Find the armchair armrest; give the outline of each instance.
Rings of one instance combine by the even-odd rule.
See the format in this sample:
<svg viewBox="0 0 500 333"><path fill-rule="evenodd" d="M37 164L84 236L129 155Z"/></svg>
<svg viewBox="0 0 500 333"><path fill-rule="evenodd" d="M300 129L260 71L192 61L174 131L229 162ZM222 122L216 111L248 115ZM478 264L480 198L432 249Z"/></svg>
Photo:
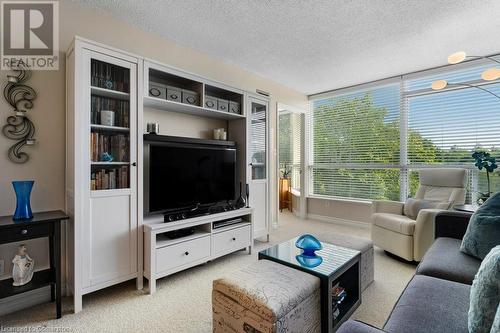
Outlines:
<svg viewBox="0 0 500 333"><path fill-rule="evenodd" d="M374 200L373 202L372 200L372 213L387 213L403 215L403 211L404 203L395 201L378 200Z"/></svg>
<svg viewBox="0 0 500 333"><path fill-rule="evenodd" d="M414 253L414 260L420 262L425 253L434 241L435 237L435 219L438 214L447 211L442 209L421 209L418 214L416 221L413 241Z"/></svg>
<svg viewBox="0 0 500 333"><path fill-rule="evenodd" d="M442 237L447 237L459 239L462 239L467 229L470 218L473 214L471 213L455 211L445 211L437 214L435 221L435 238Z"/></svg>
<svg viewBox="0 0 500 333"><path fill-rule="evenodd" d="M337 333L383 333L384 331L375 327L359 321L352 320L348 320L340 326L340 327L337 331Z"/></svg>

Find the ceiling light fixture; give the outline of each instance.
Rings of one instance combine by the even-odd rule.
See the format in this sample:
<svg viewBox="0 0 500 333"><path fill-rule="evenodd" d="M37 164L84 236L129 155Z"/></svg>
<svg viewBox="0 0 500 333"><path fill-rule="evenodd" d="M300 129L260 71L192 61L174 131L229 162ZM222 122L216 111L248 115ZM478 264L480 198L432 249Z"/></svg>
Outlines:
<svg viewBox="0 0 500 333"><path fill-rule="evenodd" d="M492 95L499 99L500 99L500 96L478 85L474 85L462 83L449 83L445 80L437 80L432 82L431 89L436 91L445 89L448 86L460 86L471 87L479 89ZM483 59L487 59L499 64L500 62L492 57L486 56L469 56L463 51L458 51L448 56L448 63L454 65L462 62L468 58ZM500 79L500 68L495 67L486 70L481 73L481 78L486 81L494 81Z"/></svg>
<svg viewBox="0 0 500 333"><path fill-rule="evenodd" d="M465 60L467 57L466 53L463 51L458 51L448 56L448 63L451 64L457 64Z"/></svg>
<svg viewBox="0 0 500 333"><path fill-rule="evenodd" d="M486 70L481 74L481 78L486 81L491 81L496 80L500 78L500 68L491 68Z"/></svg>
<svg viewBox="0 0 500 333"><path fill-rule="evenodd" d="M432 82L431 88L434 90L441 90L445 88L448 84L446 80L439 80Z"/></svg>

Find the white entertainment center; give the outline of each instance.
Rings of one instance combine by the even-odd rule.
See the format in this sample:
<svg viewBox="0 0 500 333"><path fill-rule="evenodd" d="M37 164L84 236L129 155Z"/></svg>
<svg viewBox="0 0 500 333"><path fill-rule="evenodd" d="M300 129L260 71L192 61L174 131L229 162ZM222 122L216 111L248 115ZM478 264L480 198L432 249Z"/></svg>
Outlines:
<svg viewBox="0 0 500 333"><path fill-rule="evenodd" d="M123 51L76 36L66 55L67 99L66 210L71 219L67 229L68 292L73 294L75 312L82 310L82 295L131 279L136 279L138 289L142 289L144 276L149 282L149 293L155 292L157 279L245 248L251 253L254 238L266 238L269 234L269 132L269 99L265 96L248 92ZM146 179L147 145L143 137L146 132L146 118L151 119L160 111L163 117L175 114L186 115L182 125L188 127L194 116L200 119L214 119L223 125L228 140L236 142L236 183L249 184L249 207L224 211L213 214L186 218L166 223L162 214L149 214L145 208L148 183ZM162 95L154 96L149 89L153 86L186 93L192 99L182 100L169 99ZM193 227L194 233L178 238L168 238L163 233ZM103 124L99 117L102 110L114 111L114 123ZM216 228L217 222L237 219L235 224ZM213 108L213 100L223 104ZM207 126L205 133L211 133L212 129ZM209 139L207 135L196 139Z"/></svg>
<svg viewBox="0 0 500 333"><path fill-rule="evenodd" d="M144 276L149 280L149 293L154 293L156 288L156 279L163 277L206 262L236 251L247 248L250 254L253 243L252 226L252 208L242 208L236 210L186 219L168 223L163 223L163 216L157 217L149 217L145 219L144 231L145 237ZM195 226L195 234L173 240L162 235L166 232L181 229ZM215 222L241 218L241 222L217 229L213 228Z"/></svg>

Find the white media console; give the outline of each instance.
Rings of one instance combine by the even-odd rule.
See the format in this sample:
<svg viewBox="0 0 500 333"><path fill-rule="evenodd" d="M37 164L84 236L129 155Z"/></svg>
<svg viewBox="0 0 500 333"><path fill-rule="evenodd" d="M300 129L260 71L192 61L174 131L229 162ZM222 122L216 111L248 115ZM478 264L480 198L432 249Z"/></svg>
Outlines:
<svg viewBox="0 0 500 333"><path fill-rule="evenodd" d="M250 255L253 242L252 208L242 208L240 209L165 223L161 214L145 218L144 233L144 276L149 280L149 294L155 293L156 288L156 279L160 278L203 263L233 252L247 248ZM163 233L190 227L194 227L195 232L191 235L174 239L167 238ZM237 219L241 218L242 222L215 229L214 223L226 220Z"/></svg>

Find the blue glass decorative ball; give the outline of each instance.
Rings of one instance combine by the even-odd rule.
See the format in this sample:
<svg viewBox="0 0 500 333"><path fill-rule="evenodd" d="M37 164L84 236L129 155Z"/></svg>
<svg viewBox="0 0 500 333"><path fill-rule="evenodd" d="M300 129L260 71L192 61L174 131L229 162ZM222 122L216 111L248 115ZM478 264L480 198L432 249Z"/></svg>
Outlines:
<svg viewBox="0 0 500 333"><path fill-rule="evenodd" d="M314 251L320 250L322 249L322 245L320 241L313 236L309 234L304 234L298 238L295 244L296 247L302 249L304 255L308 255L310 256L315 255Z"/></svg>
<svg viewBox="0 0 500 333"><path fill-rule="evenodd" d="M296 259L302 267L313 268L319 266L322 262L323 260L321 256L316 255L308 256L310 255L299 254L301 255L296 255Z"/></svg>

